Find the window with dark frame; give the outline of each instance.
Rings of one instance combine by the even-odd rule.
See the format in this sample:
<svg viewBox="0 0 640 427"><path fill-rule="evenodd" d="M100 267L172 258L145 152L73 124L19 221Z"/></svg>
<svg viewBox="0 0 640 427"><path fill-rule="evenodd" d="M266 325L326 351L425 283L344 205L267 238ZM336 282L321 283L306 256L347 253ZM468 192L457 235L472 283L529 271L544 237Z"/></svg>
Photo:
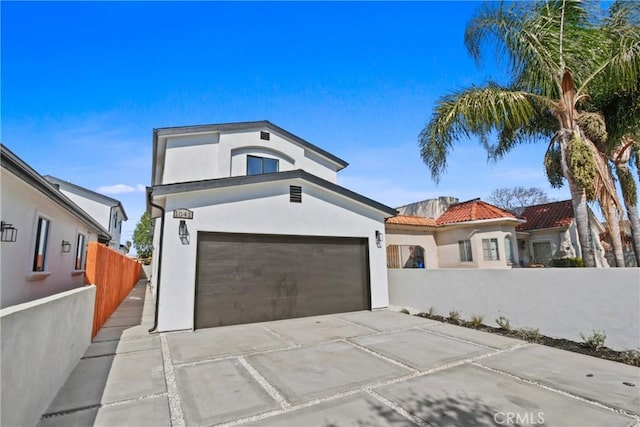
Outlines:
<svg viewBox="0 0 640 427"><path fill-rule="evenodd" d="M270 173L274 173L279 171L279 160L277 159L259 157L257 156L247 155L247 175L256 175Z"/></svg>
<svg viewBox="0 0 640 427"><path fill-rule="evenodd" d="M84 270L85 268L86 257L85 242L85 236L82 234L78 234L77 237L76 253L74 267L75 270Z"/></svg>
<svg viewBox="0 0 640 427"><path fill-rule="evenodd" d="M47 218L39 217L38 220L36 236L35 249L32 271L40 272L41 271L45 271L45 266L47 246L49 228L50 226L50 222Z"/></svg>
<svg viewBox="0 0 640 427"><path fill-rule="evenodd" d="M469 240L461 240L458 242L459 246L460 260L462 262L472 262L473 260L472 254L471 241Z"/></svg>

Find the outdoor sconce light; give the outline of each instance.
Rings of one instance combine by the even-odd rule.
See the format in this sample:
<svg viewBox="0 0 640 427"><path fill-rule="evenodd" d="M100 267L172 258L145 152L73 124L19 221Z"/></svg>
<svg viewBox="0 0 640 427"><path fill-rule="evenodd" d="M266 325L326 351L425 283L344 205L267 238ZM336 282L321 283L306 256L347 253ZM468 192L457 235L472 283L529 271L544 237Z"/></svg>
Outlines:
<svg viewBox="0 0 640 427"><path fill-rule="evenodd" d="M178 234L181 241L183 245L189 244L190 240L189 236L190 237L185 220L180 220L179 226L178 229Z"/></svg>
<svg viewBox="0 0 640 427"><path fill-rule="evenodd" d="M62 251L63 253L67 253L70 252L71 248L71 243L67 241L63 240L62 243Z"/></svg>
<svg viewBox="0 0 640 427"><path fill-rule="evenodd" d="M382 245L382 240L383 240L382 236L382 232L381 232L378 230L377 229L375 233L376 243L376 244L379 249Z"/></svg>
<svg viewBox="0 0 640 427"><path fill-rule="evenodd" d="M16 242L17 238L17 232L18 230L10 224L6 223L3 220L0 227L1 229L1 238L0 240L3 242Z"/></svg>

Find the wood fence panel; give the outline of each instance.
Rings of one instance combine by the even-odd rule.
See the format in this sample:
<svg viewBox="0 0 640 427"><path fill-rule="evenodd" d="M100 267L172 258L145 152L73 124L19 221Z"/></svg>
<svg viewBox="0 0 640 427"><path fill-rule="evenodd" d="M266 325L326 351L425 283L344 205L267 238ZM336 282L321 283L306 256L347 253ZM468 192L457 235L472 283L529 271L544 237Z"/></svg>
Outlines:
<svg viewBox="0 0 640 427"><path fill-rule="evenodd" d="M86 283L96 285L96 294L92 335L93 338L103 325L128 294L141 277L141 265L118 252L96 242L89 242L86 265Z"/></svg>

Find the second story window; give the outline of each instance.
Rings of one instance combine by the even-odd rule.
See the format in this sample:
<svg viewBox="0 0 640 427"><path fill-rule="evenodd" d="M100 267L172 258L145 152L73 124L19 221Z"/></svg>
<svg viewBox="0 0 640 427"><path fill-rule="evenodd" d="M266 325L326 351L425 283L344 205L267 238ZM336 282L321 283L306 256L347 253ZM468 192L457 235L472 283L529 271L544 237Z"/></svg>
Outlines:
<svg viewBox="0 0 640 427"><path fill-rule="evenodd" d="M47 245L49 226L50 222L46 219L41 217L38 220L35 247L35 251L33 263L33 267L32 271L45 271L45 262Z"/></svg>
<svg viewBox="0 0 640 427"><path fill-rule="evenodd" d="M279 166L279 161L276 159L266 158L255 156L247 155L247 175L254 175L270 173L278 172Z"/></svg>

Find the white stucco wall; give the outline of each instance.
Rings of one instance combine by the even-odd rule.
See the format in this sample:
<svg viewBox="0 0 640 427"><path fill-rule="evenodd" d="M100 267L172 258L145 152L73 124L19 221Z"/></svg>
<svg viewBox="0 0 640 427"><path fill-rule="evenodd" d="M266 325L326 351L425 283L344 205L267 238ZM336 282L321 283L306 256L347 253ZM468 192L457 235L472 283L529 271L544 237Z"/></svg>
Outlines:
<svg viewBox="0 0 640 427"><path fill-rule="evenodd" d="M1 398L0 425L5 426L35 426L69 376L90 344L93 318L95 295L95 286L91 285L27 303L0 310L1 346L2 361L1 366Z"/></svg>
<svg viewBox="0 0 640 427"><path fill-rule="evenodd" d="M17 242L1 242L0 304L2 308L55 294L71 289L84 286L84 271L75 271L74 266L78 233L86 235L85 243L97 240L97 235L82 222L66 210L43 194L3 168L1 174L2 189L1 194L2 220L18 229ZM37 222L40 215L50 220L45 266L45 274L32 274L36 240ZM62 253L62 243L63 239L71 243L71 250L67 253Z"/></svg>
<svg viewBox="0 0 640 427"><path fill-rule="evenodd" d="M228 188L168 196L166 203L164 249L162 265L158 330L162 331L192 329L195 297L196 259L197 231L301 235L358 237L368 239L372 308L388 307L388 299L385 246L378 248L375 241L376 229L384 233L384 218L381 212L299 179L286 181L256 184L240 188ZM179 220L172 219L172 211L178 208L187 208L193 210L195 219L187 221L191 243L183 246L178 236ZM289 203L289 185L302 185L302 203ZM155 230L159 234L159 223Z"/></svg>
<svg viewBox="0 0 640 427"><path fill-rule="evenodd" d="M246 155L253 155L279 159L279 171L301 169L334 183L337 179L335 165L323 158L311 152L300 145L281 136L266 128L247 131L230 131L168 137L167 141L162 182L163 184L221 178L246 175ZM260 139L260 130L270 132L270 141Z"/></svg>
<svg viewBox="0 0 640 427"><path fill-rule="evenodd" d="M472 224L458 228L439 229L436 235L436 239L438 247L439 268L511 268L507 258L504 239L508 236L511 240L514 253L515 260L518 261L518 251L516 237L515 227L511 225ZM495 239L498 241L498 250L499 260L495 261L484 259L482 241L484 239ZM459 240L470 240L472 247L472 262L460 262Z"/></svg>
<svg viewBox="0 0 640 427"><path fill-rule="evenodd" d="M107 230L111 232L112 221L111 216L111 207L102 203L75 193L67 190L61 187L60 191L82 209L92 217Z"/></svg>
<svg viewBox="0 0 640 427"><path fill-rule="evenodd" d="M607 336L605 345L616 350L640 349L640 268L599 269L589 268L545 268L541 269L469 270L460 269L444 270L389 270L389 291L390 305L407 308L416 311L427 311L433 306L437 314L446 316L452 310L461 310L461 318L468 319L473 315L483 316L485 324L496 327L495 319L502 314L509 320L512 328L538 328L542 334L581 342L580 332L587 336L595 330L604 331Z"/></svg>
<svg viewBox="0 0 640 427"><path fill-rule="evenodd" d="M438 251L435 238L433 231L428 231L422 230L417 227L399 227L387 225L385 246L394 245L418 245L424 248L425 254L425 268L439 268Z"/></svg>

